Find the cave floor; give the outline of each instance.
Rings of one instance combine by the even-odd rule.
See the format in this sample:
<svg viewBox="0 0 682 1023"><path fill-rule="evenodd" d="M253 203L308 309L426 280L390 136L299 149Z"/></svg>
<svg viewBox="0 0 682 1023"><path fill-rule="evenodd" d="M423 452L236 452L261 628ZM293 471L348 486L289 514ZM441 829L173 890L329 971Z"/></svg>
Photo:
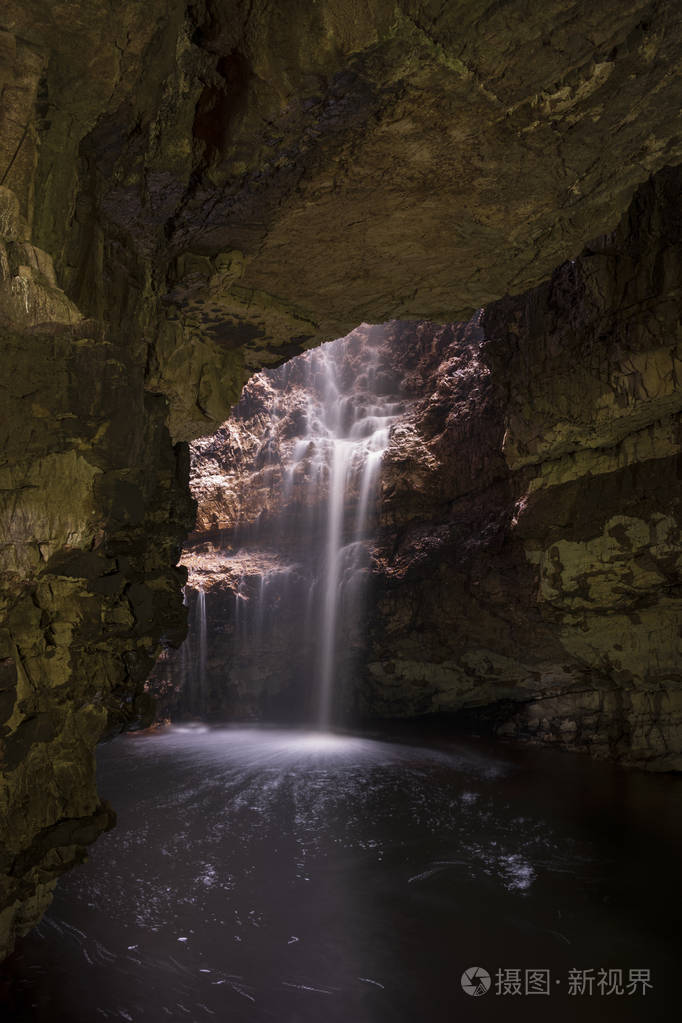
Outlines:
<svg viewBox="0 0 682 1023"><path fill-rule="evenodd" d="M679 866L682 840L677 777L653 776L567 754L494 745L482 740L399 734L325 735L281 729L191 726L120 737L98 749L99 790L117 809L120 823L91 849L89 862L61 880L51 911L4 966L0 1003L2 1020L89 1023L101 1019L139 1021L189 1020L382 1023L456 1020L665 1020L675 1018L677 969L680 947ZM477 965L490 973L491 987L483 997L471 998L459 982L464 970ZM571 994L570 970L593 970L593 994ZM649 970L652 987L628 992L633 970ZM601 971L622 970L622 994L615 974L600 986Z"/></svg>

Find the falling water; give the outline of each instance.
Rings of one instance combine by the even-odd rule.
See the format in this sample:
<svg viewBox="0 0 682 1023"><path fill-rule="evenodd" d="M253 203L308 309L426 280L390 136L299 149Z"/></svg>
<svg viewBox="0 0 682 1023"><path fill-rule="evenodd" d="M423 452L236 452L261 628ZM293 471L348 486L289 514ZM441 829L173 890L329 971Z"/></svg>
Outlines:
<svg viewBox="0 0 682 1023"><path fill-rule="evenodd" d="M205 714L207 707L207 634L206 601L204 589L200 585L197 595L198 641L198 679L199 707L200 713Z"/></svg>
<svg viewBox="0 0 682 1023"><path fill-rule="evenodd" d="M170 669L170 681L183 695L183 711L194 716L204 717L207 713L209 705L208 692L208 630L206 608L206 596L203 586L199 584L195 587L187 585L183 588L183 603L187 609L188 621L188 630L187 637L179 649Z"/></svg>
<svg viewBox="0 0 682 1023"><path fill-rule="evenodd" d="M254 715L278 717L283 710L314 722L319 729L328 730L335 718L339 682L348 680L362 644L360 623L370 571L372 532L382 457L388 445L391 425L405 408L399 380L390 365L382 328L366 328L300 356L284 366L260 375L270 398L264 411L259 404L257 423L260 446L250 463L246 482L253 490L244 496L244 522L223 533L221 551L212 550L224 578L230 576L232 599L221 613L229 616L223 628L225 647L211 652L210 678L206 650L215 637L215 585L205 594L196 577L189 582L197 597L190 605L190 636L183 649L185 686L193 689L184 706L195 714L220 703L215 690L235 690L242 705L252 693ZM250 409L236 413L253 430ZM206 602L211 600L211 634L207 631ZM254 520L254 503L262 502L261 514ZM216 673L216 662L223 662L221 679Z"/></svg>
<svg viewBox="0 0 682 1023"><path fill-rule="evenodd" d="M309 416L306 451L312 445L319 453L322 471L315 474L316 480L327 476L326 513L326 531L321 574L314 581L314 590L321 590L320 615L314 626L317 632L319 653L317 665L318 689L317 725L327 730L332 722L334 687L339 643L361 608L366 547L381 457L388 444L390 425L396 415L400 404L378 401L370 390L376 364L376 350L369 350L365 387L355 390L353 380L344 381L343 348L335 342L310 355L310 378L321 377L323 399L319 414Z"/></svg>

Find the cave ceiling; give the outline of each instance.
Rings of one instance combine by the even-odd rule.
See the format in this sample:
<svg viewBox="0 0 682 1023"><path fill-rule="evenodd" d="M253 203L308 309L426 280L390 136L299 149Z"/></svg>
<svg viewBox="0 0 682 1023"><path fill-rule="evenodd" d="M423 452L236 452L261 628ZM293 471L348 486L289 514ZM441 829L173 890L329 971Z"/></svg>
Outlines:
<svg viewBox="0 0 682 1023"><path fill-rule="evenodd" d="M456 319L506 293L517 294L536 284L564 259L578 254L585 241L614 227L637 185L656 169L682 159L679 4L624 0L557 2L362 3L334 0L315 3L163 2L9 2L4 12L7 109L3 161L11 164L4 183L18 191L36 243L54 255L61 284L85 314L115 320L160 302L152 328L157 335L150 382L170 397L175 436L201 433L237 395L216 385L193 412L181 398L183 372L200 392L199 371L183 349L188 337L204 347L204 376L236 377L357 325L397 318Z"/></svg>

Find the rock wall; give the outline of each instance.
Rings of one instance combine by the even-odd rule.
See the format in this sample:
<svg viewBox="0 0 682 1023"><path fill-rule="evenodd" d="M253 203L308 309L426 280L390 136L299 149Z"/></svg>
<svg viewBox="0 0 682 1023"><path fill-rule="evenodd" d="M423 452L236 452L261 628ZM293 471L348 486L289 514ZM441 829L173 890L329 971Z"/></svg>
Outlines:
<svg viewBox="0 0 682 1023"><path fill-rule="evenodd" d="M118 340L99 323L84 318L56 284L50 256L30 243L13 192L0 191L0 297L5 325L0 431L4 456L0 472L1 567L0 698L2 846L0 856L0 933L6 943L33 924L49 901L57 876L83 857L83 847L114 822L114 814L99 798L95 787L94 746L104 734L152 719L154 711L142 688L158 649L158 636L185 634L177 593L186 576L176 565L182 533L192 524L193 507L187 490L188 452L169 443L164 400L144 392L141 354ZM28 403L31 429L20 428Z"/></svg>
<svg viewBox="0 0 682 1023"><path fill-rule="evenodd" d="M469 709L473 721L487 717L499 734L610 756L660 770L682 767L682 639L680 499L681 385L680 285L682 266L681 172L665 170L640 190L619 227L557 270L549 282L523 296L491 304L482 316L478 342L472 343L459 331L436 373L434 391L394 435L384 469L383 538L371 661L358 703L365 712L393 716Z"/></svg>
<svg viewBox="0 0 682 1023"><path fill-rule="evenodd" d="M92 749L99 735L142 717L141 684L165 634L182 633L178 549L190 517L183 443L221 424L249 374L364 322L411 315L445 321L538 282L594 234L612 228L638 183L665 164L682 160L679 4L649 0L511 3L471 0L453 6L406 0L360 5L344 0L297 2L82 0L7 0L0 15L0 233L0 323L7 356L2 409L4 522L2 729L3 755L0 954L38 917L56 877L109 820L95 794Z"/></svg>
<svg viewBox="0 0 682 1023"><path fill-rule="evenodd" d="M344 335L360 323L412 317L444 322L470 315L480 305L537 284L599 231L612 229L638 184L663 165L682 161L682 89L677 72L682 34L682 12L674 0L604 0L597 11L589 0L499 4L496 0L467 0L454 6L425 0L388 0L362 5L346 0L322 0L314 5L216 0L134 2L7 0L0 35L1 124L0 183L15 191L37 245L52 254L61 286L85 315L122 325L133 344L146 347L146 388L167 396L172 438L186 441L219 426L251 371L276 363L315 343Z"/></svg>

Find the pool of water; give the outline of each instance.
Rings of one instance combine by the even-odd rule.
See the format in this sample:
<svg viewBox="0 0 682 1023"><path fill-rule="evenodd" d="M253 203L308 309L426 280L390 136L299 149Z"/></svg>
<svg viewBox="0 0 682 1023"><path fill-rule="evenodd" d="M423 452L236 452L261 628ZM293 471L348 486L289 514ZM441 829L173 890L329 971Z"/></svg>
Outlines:
<svg viewBox="0 0 682 1023"><path fill-rule="evenodd" d="M559 753L407 733L398 736L328 735L277 729L194 727L120 738L99 748L99 790L118 810L119 826L92 846L88 863L62 878L51 910L3 968L0 1020L90 1023L97 1020L283 1023L413 1023L464 1020L672 1020L677 1018L680 933L679 867L682 850L679 782ZM461 986L462 973L475 966L490 974L490 990L474 997ZM593 970L592 993L577 994L574 970ZM633 970L649 970L651 987L631 986Z"/></svg>

